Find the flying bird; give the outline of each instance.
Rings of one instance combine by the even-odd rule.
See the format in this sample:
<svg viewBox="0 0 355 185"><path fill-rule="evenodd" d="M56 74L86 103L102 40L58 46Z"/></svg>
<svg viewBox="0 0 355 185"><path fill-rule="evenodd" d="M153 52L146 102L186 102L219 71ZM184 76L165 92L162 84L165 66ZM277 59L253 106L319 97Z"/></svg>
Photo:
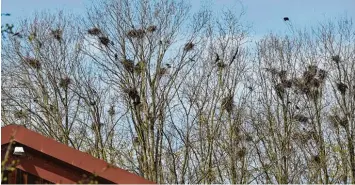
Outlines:
<svg viewBox="0 0 355 185"><path fill-rule="evenodd" d="M285 20L283 21L289 21L289 18L287 17L282 18Z"/></svg>

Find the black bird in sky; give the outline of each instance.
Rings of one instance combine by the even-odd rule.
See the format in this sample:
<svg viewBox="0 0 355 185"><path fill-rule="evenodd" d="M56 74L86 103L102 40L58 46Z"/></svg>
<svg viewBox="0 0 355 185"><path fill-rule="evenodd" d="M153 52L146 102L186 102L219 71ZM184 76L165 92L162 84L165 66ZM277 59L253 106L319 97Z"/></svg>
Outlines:
<svg viewBox="0 0 355 185"><path fill-rule="evenodd" d="M287 17L282 18L285 20L283 21L289 21L289 18Z"/></svg>

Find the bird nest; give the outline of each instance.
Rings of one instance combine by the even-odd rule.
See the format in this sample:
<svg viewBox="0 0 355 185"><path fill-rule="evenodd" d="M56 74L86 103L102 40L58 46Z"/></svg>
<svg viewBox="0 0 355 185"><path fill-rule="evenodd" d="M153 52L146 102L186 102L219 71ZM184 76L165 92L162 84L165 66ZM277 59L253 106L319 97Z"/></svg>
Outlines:
<svg viewBox="0 0 355 185"><path fill-rule="evenodd" d="M149 32L155 32L157 30L157 26L153 25L152 25L148 27L147 30Z"/></svg>
<svg viewBox="0 0 355 185"><path fill-rule="evenodd" d="M346 91L347 91L348 87L345 83L340 82L336 84L337 86L338 91L343 95L345 95Z"/></svg>
<svg viewBox="0 0 355 185"><path fill-rule="evenodd" d="M282 80L280 81L283 81L287 79L287 71L283 70L281 70L281 71L276 74L278 74L280 79Z"/></svg>
<svg viewBox="0 0 355 185"><path fill-rule="evenodd" d="M298 121L301 122L305 123L306 121L307 123L309 118L301 114L298 114L293 117L293 118Z"/></svg>
<svg viewBox="0 0 355 185"><path fill-rule="evenodd" d="M315 65L309 65L307 69L303 74L301 78L295 79L293 80L293 84L294 84L298 91L309 96L312 99L317 99L322 96L322 92L321 87L323 87L327 73L324 69L320 69Z"/></svg>
<svg viewBox="0 0 355 185"><path fill-rule="evenodd" d="M313 156L312 157L312 161L318 164L321 162L320 156L319 155L315 155Z"/></svg>
<svg viewBox="0 0 355 185"><path fill-rule="evenodd" d="M24 59L27 64L31 67L35 69L41 69L41 65L40 61L34 58L28 57Z"/></svg>
<svg viewBox="0 0 355 185"><path fill-rule="evenodd" d="M136 146L138 146L140 142L139 143L139 138L138 137L134 137L133 140L133 144Z"/></svg>
<svg viewBox="0 0 355 185"><path fill-rule="evenodd" d="M278 83L280 84L275 85L275 90L278 96L281 100L284 98L285 90L285 88L283 84L282 83Z"/></svg>
<svg viewBox="0 0 355 185"><path fill-rule="evenodd" d="M26 112L22 110L19 110L14 113L14 117L20 119L24 118L28 115L27 114Z"/></svg>
<svg viewBox="0 0 355 185"><path fill-rule="evenodd" d="M127 70L127 71L132 73L133 72L135 68L134 63L134 61L129 59L123 59L125 60L121 60L123 61L121 62L125 70Z"/></svg>
<svg viewBox="0 0 355 185"><path fill-rule="evenodd" d="M191 42L189 42L185 44L184 49L186 51L191 51L194 47L195 45Z"/></svg>
<svg viewBox="0 0 355 185"><path fill-rule="evenodd" d="M70 83L71 83L71 79L69 77L65 77L65 78L60 79L59 86L65 89L67 89L68 88Z"/></svg>
<svg viewBox="0 0 355 185"><path fill-rule="evenodd" d="M241 148L241 149L237 151L237 156L240 158L242 158L246 156L246 148Z"/></svg>
<svg viewBox="0 0 355 185"><path fill-rule="evenodd" d="M336 115L330 115L329 118L330 123L334 126L333 127L337 128L339 125L345 128L347 127L348 123L348 119L346 117L340 118L340 116L339 116L335 114Z"/></svg>
<svg viewBox="0 0 355 185"><path fill-rule="evenodd" d="M283 81L282 82L282 86L285 88L291 88L293 83L292 80L285 80Z"/></svg>
<svg viewBox="0 0 355 185"><path fill-rule="evenodd" d="M112 105L108 111L108 114L111 116L113 116L115 113L114 105L113 107Z"/></svg>
<svg viewBox="0 0 355 185"><path fill-rule="evenodd" d="M332 61L336 62L334 63L339 63L340 61L341 60L339 55L336 55L331 57Z"/></svg>
<svg viewBox="0 0 355 185"><path fill-rule="evenodd" d="M318 77L322 82L327 76L327 72L325 70L321 69L319 69L318 72Z"/></svg>
<svg viewBox="0 0 355 185"><path fill-rule="evenodd" d="M138 62L135 66L134 69L134 70L137 74L141 74L144 70L145 66L145 62L143 61Z"/></svg>
<svg viewBox="0 0 355 185"><path fill-rule="evenodd" d="M97 36L98 35L102 32L101 31L99 28L93 27L95 28L92 28L88 30L88 34Z"/></svg>
<svg viewBox="0 0 355 185"><path fill-rule="evenodd" d="M232 112L232 111L234 107L234 103L233 96L228 96L224 98L223 98L221 103L222 107L222 109L227 111L228 113Z"/></svg>
<svg viewBox="0 0 355 185"><path fill-rule="evenodd" d="M99 39L100 43L104 45L104 46L108 46L109 42L110 44L110 39L108 37L102 36L103 37L99 37Z"/></svg>
<svg viewBox="0 0 355 185"><path fill-rule="evenodd" d="M226 64L223 62L221 61L217 63L217 67L220 69L222 69L226 67Z"/></svg>
<svg viewBox="0 0 355 185"><path fill-rule="evenodd" d="M52 30L51 33L54 38L59 41L62 39L62 34L63 34L62 30L58 29L54 30Z"/></svg>
<svg viewBox="0 0 355 185"><path fill-rule="evenodd" d="M159 69L158 76L159 78L163 76L168 73L168 69L164 67L163 67Z"/></svg>
<svg viewBox="0 0 355 185"><path fill-rule="evenodd" d="M143 38L145 34L145 31L142 29L135 29L128 31L127 36L133 38Z"/></svg>
<svg viewBox="0 0 355 185"><path fill-rule="evenodd" d="M138 92L136 88L128 88L123 91L128 94L129 97L133 100L133 104L135 105L139 105L141 103L140 101L140 97Z"/></svg>

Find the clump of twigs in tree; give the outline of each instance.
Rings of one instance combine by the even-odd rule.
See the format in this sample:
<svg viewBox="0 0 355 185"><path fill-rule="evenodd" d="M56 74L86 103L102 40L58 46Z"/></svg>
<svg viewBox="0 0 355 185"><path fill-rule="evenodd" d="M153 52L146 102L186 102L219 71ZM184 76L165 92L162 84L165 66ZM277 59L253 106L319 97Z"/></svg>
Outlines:
<svg viewBox="0 0 355 185"><path fill-rule="evenodd" d="M278 77L279 81L274 87L275 90L278 97L282 100L284 99L284 94L286 93L286 89L289 88L291 88L293 84L293 81L287 78L287 71L285 70L278 71L277 69L273 68L267 68L266 70L271 73L273 77Z"/></svg>
<svg viewBox="0 0 355 185"><path fill-rule="evenodd" d="M103 123L93 122L91 125L91 129L93 130L100 131L101 129L104 124Z"/></svg>
<svg viewBox="0 0 355 185"><path fill-rule="evenodd" d="M336 115L330 115L329 118L330 121L335 128L339 127L337 126L339 125L345 128L348 126L348 119L346 117L340 118L340 116L339 116L335 114Z"/></svg>
<svg viewBox="0 0 355 185"><path fill-rule="evenodd" d="M309 65L308 67L308 71L313 77L317 74L318 68L316 65Z"/></svg>
<svg viewBox="0 0 355 185"><path fill-rule="evenodd" d="M34 31L33 33L32 31L28 37L28 40L31 42L32 41L37 37L37 33Z"/></svg>
<svg viewBox="0 0 355 185"><path fill-rule="evenodd" d="M321 94L319 89L313 88L312 88L309 94L309 97L314 100L318 100L316 99L320 98Z"/></svg>
<svg viewBox="0 0 355 185"><path fill-rule="evenodd" d="M110 41L110 39L108 37L103 36L99 37L99 39L100 43L107 47L109 45Z"/></svg>
<svg viewBox="0 0 355 185"><path fill-rule="evenodd" d="M348 87L345 83L340 82L336 84L337 86L337 88L342 95L345 95L346 91L347 91Z"/></svg>
<svg viewBox="0 0 355 185"><path fill-rule="evenodd" d="M291 88L292 86L292 80L284 80L283 82L282 80L282 84L284 88Z"/></svg>
<svg viewBox="0 0 355 185"><path fill-rule="evenodd" d="M303 74L302 78L301 78L294 80L295 87L302 93L308 95L309 97L310 98L315 100L321 97L322 93L321 87L324 85L325 79L327 75L326 71L322 69L320 69L315 65L309 65L305 71L304 70Z"/></svg>
<svg viewBox="0 0 355 185"><path fill-rule="evenodd" d="M346 128L348 125L348 119L344 117L344 118L340 120L339 124L343 127Z"/></svg>
<svg viewBox="0 0 355 185"><path fill-rule="evenodd" d="M298 121L301 122L305 123L308 122L308 117L305 116L301 114L298 114L293 117L293 118Z"/></svg>
<svg viewBox="0 0 355 185"><path fill-rule="evenodd" d="M315 78L311 79L311 81L309 83L310 85L316 88L319 88L321 85L321 80L316 78Z"/></svg>
<svg viewBox="0 0 355 185"><path fill-rule="evenodd" d="M327 75L327 72L325 70L321 69L319 69L318 74L318 78L322 81L324 81Z"/></svg>
<svg viewBox="0 0 355 185"><path fill-rule="evenodd" d="M134 65L134 61L129 59L125 59L121 61L122 65L123 65L124 69L131 73L135 72L134 71L135 66Z"/></svg>
<svg viewBox="0 0 355 185"><path fill-rule="evenodd" d="M140 104L141 103L140 101L140 97L138 92L136 88L129 88L124 90L133 101L133 104L136 105Z"/></svg>
<svg viewBox="0 0 355 185"><path fill-rule="evenodd" d="M155 32L157 30L157 26L153 25L152 25L148 27L147 30L149 32Z"/></svg>
<svg viewBox="0 0 355 185"><path fill-rule="evenodd" d="M293 81L293 83L297 89L299 91L304 94L308 94L310 90L310 87L306 85L306 83L302 80L304 79L299 78L295 78Z"/></svg>
<svg viewBox="0 0 355 185"><path fill-rule="evenodd" d="M313 161L318 164L320 164L321 160L319 156L320 155L315 155L313 156L312 157L312 161Z"/></svg>
<svg viewBox="0 0 355 185"><path fill-rule="evenodd" d="M282 71L275 73L278 74L280 80L283 88L291 88L292 86L292 80L289 80L287 77L287 71L285 70L280 70Z"/></svg>
<svg viewBox="0 0 355 185"><path fill-rule="evenodd" d="M339 55L334 55L336 56L332 56L332 61L334 61L337 65L340 61L341 60Z"/></svg>
<svg viewBox="0 0 355 185"><path fill-rule="evenodd" d="M52 105L49 105L49 110L53 112L57 110L57 109L54 105L50 104Z"/></svg>
<svg viewBox="0 0 355 185"><path fill-rule="evenodd" d="M189 42L185 44L184 49L186 51L191 51L194 47L195 45L191 42Z"/></svg>
<svg viewBox="0 0 355 185"><path fill-rule="evenodd" d="M52 35L56 40L61 41L63 32L61 31L63 30L57 29L56 30L52 30L51 33Z"/></svg>
<svg viewBox="0 0 355 185"><path fill-rule="evenodd" d="M164 75L167 74L168 71L167 68L163 67L159 69L158 74L158 78L160 78Z"/></svg>
<svg viewBox="0 0 355 185"><path fill-rule="evenodd" d="M60 79L59 86L62 88L67 89L68 88L70 83L71 83L71 79L69 77L65 77L65 78Z"/></svg>
<svg viewBox="0 0 355 185"><path fill-rule="evenodd" d="M253 139L252 135L248 134L246 134L245 137L245 141L250 142L254 141L253 140Z"/></svg>
<svg viewBox="0 0 355 185"><path fill-rule="evenodd" d="M114 106L110 106L110 110L109 108L108 113L111 117L112 116L116 113L115 112Z"/></svg>
<svg viewBox="0 0 355 185"><path fill-rule="evenodd" d="M138 74L142 73L144 71L144 67L145 63L144 61L141 61L137 63L134 68L134 71Z"/></svg>
<svg viewBox="0 0 355 185"><path fill-rule="evenodd" d="M282 71L278 72L278 75L281 81L283 81L287 80L287 71L285 70L280 70Z"/></svg>
<svg viewBox="0 0 355 185"><path fill-rule="evenodd" d="M277 94L277 95L282 101L284 99L285 89L282 83L278 83L280 84L275 85L275 90Z"/></svg>
<svg viewBox="0 0 355 185"><path fill-rule="evenodd" d="M295 132L292 136L292 138L297 140L303 143L305 143L312 139L312 135L308 132L303 133L297 132Z"/></svg>
<svg viewBox="0 0 355 185"><path fill-rule="evenodd" d="M41 65L40 61L34 58L30 57L27 57L24 59L27 64L31 67L35 69L41 69Z"/></svg>
<svg viewBox="0 0 355 185"><path fill-rule="evenodd" d="M316 75L317 73L317 66L311 65L309 67L308 65L308 70L306 70L303 74L303 78L306 83L310 83Z"/></svg>
<svg viewBox="0 0 355 185"><path fill-rule="evenodd" d="M264 69L268 72L269 72L273 75L275 75L279 74L278 70L275 68L268 68Z"/></svg>
<svg viewBox="0 0 355 185"><path fill-rule="evenodd" d="M26 112L22 110L17 110L19 111L15 111L14 116L15 118L22 119L26 117L27 115L27 113Z"/></svg>
<svg viewBox="0 0 355 185"><path fill-rule="evenodd" d="M97 36L101 34L101 30L99 28L93 27L95 28L92 28L88 30L88 34Z"/></svg>
<svg viewBox="0 0 355 185"><path fill-rule="evenodd" d="M142 29L133 29L127 32L127 36L132 38L136 38L140 39L144 37L145 33L146 32Z"/></svg>
<svg viewBox="0 0 355 185"><path fill-rule="evenodd" d="M134 137L133 140L133 144L134 146L138 146L139 144L139 138L138 137Z"/></svg>
<svg viewBox="0 0 355 185"><path fill-rule="evenodd" d="M220 61L217 63L217 67L220 69L222 69L226 67L226 64L224 62Z"/></svg>
<svg viewBox="0 0 355 185"><path fill-rule="evenodd" d="M231 113L234 107L234 103L233 96L231 95L228 96L223 98L221 103L222 107L222 109L228 111L226 112Z"/></svg>
<svg viewBox="0 0 355 185"><path fill-rule="evenodd" d="M244 148L242 148L237 151L237 155L239 158L243 158L246 154L246 148L242 147Z"/></svg>

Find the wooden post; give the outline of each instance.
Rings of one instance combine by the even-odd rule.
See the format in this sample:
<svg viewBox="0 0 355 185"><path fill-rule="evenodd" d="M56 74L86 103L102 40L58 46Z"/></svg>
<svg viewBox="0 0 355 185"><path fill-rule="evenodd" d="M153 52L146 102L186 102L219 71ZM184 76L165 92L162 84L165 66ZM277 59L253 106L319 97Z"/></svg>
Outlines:
<svg viewBox="0 0 355 185"><path fill-rule="evenodd" d="M16 179L17 171L17 169L14 170L9 172L8 177L8 184L17 184L16 181L17 177Z"/></svg>
<svg viewBox="0 0 355 185"><path fill-rule="evenodd" d="M23 177L23 182L21 183L25 184L28 184L28 174L26 173L22 173Z"/></svg>

